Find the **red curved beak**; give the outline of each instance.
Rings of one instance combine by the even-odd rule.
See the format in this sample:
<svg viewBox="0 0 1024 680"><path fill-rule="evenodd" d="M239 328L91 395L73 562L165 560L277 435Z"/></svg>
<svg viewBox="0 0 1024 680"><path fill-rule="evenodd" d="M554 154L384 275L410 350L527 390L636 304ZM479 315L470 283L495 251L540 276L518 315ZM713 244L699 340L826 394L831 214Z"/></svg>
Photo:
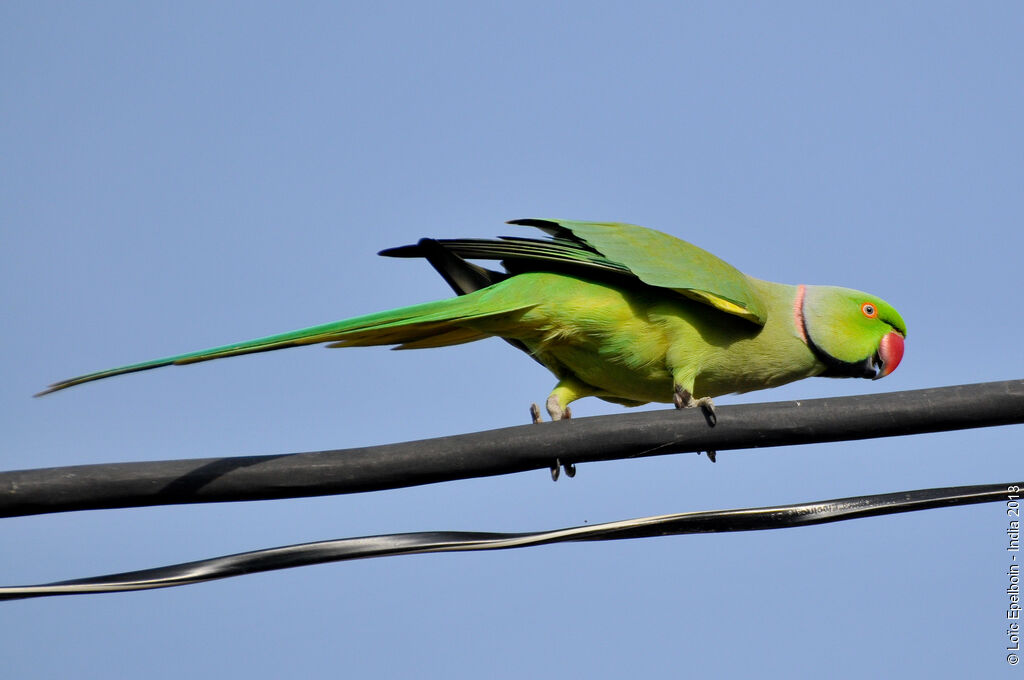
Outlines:
<svg viewBox="0 0 1024 680"><path fill-rule="evenodd" d="M902 360L904 352L904 337L897 332L893 331L883 337L880 343L877 355L880 365L880 369L874 379L878 379L886 376L893 372Z"/></svg>

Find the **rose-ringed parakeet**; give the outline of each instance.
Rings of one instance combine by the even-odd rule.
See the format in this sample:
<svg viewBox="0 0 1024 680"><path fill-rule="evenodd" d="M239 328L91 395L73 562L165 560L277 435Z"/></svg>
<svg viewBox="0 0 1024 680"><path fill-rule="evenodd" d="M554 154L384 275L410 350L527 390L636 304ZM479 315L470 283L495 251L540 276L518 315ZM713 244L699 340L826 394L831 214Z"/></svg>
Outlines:
<svg viewBox="0 0 1024 680"><path fill-rule="evenodd" d="M460 296L348 319L282 334L93 373L55 383L41 394L120 374L301 345L328 343L328 347L396 345L396 349L440 347L497 336L526 351L555 375L558 382L545 403L552 421L569 416L569 403L590 395L629 407L650 402L673 402L677 408L700 405L712 416L710 397L773 387L811 376L880 378L892 373L902 358L906 328L901 316L886 301L856 290L828 286L788 285L754 279L692 244L654 230L628 224L528 219L511 223L541 229L549 238L502 237L498 239L421 240L418 244L381 251L384 256L426 258ZM505 272L486 269L467 260L499 260Z"/></svg>

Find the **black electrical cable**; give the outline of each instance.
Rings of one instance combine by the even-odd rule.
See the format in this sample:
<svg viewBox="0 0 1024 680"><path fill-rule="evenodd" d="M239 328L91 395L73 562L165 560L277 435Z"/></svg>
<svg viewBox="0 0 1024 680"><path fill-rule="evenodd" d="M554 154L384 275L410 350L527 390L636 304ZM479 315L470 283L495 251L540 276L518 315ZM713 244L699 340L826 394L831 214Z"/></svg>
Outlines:
<svg viewBox="0 0 1024 680"><path fill-rule="evenodd" d="M938 488L873 495L781 506L672 514L530 533L508 533L448 531L405 533L333 540L266 549L163 567L40 585L0 587L0 600L61 595L116 592L179 586L253 573L338 561L406 554L505 549L574 541L615 540L697 533L744 531L794 527L942 507L1011 500L1020 496L1024 481L1014 483Z"/></svg>
<svg viewBox="0 0 1024 680"><path fill-rule="evenodd" d="M893 436L1020 423L1024 422L1024 380L1006 381L839 398L726 406L717 407L717 425L710 427L699 409L650 411L521 426L427 440L350 449L289 454L89 465L0 472L0 518L65 511L191 503L260 500L361 492L549 468L556 459L568 464L685 452L717 451Z"/></svg>

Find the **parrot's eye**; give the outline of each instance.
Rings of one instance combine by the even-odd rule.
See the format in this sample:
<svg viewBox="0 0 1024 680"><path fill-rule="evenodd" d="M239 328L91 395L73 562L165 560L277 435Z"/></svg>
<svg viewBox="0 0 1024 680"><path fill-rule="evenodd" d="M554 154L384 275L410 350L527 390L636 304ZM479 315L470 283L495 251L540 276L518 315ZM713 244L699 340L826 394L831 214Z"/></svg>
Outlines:
<svg viewBox="0 0 1024 680"><path fill-rule="evenodd" d="M877 310L873 304L869 303L863 303L861 308L864 315L869 318L877 318Z"/></svg>

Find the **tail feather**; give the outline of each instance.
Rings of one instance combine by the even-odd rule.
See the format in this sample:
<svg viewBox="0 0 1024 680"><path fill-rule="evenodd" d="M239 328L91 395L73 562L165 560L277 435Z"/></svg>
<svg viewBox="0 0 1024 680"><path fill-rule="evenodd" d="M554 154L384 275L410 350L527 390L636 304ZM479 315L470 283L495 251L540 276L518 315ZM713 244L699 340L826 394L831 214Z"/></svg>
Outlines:
<svg viewBox="0 0 1024 680"><path fill-rule="evenodd" d="M172 365L182 365L241 355L312 344L329 343L328 347L344 347L386 345L399 345L399 349L435 347L462 343L487 337L487 333L467 327L460 324L529 309L533 304L488 305L480 296L471 294L454 298L386 311L256 339L91 373L57 382L35 395L40 396L81 384L110 377Z"/></svg>
<svg viewBox="0 0 1024 680"><path fill-rule="evenodd" d="M417 340L406 341L393 348L397 350L420 349L434 348L462 344L482 339L488 336L480 331L466 328L455 328L447 331Z"/></svg>

